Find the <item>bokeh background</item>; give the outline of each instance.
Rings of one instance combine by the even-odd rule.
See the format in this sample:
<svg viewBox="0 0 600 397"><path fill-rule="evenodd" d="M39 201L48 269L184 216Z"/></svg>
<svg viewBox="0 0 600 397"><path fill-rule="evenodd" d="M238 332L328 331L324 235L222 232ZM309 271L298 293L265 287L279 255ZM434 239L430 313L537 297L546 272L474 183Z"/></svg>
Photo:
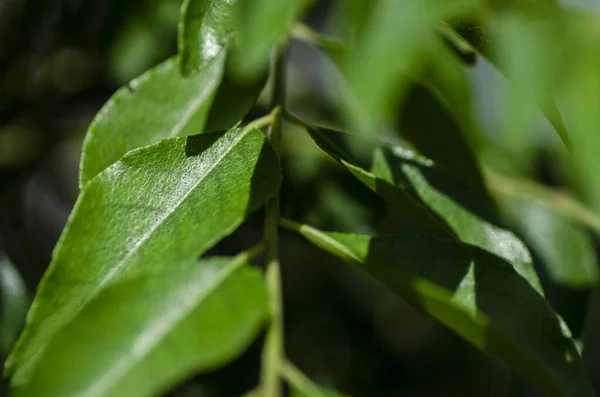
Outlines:
<svg viewBox="0 0 600 397"><path fill-rule="evenodd" d="M180 0L1 0L0 5L0 358L5 359L36 287L50 261L51 254L78 194L77 178L81 141L93 116L116 89L151 66L175 54ZM292 235L284 232L281 245L285 315L286 351L294 363L317 382L354 396L536 396L535 391L498 361L473 348L451 332L398 299L373 280ZM336 164L324 157L303 132L286 124L282 160L286 179L282 189L282 210L285 216L328 230L369 233L376 229L385 214L385 204ZM288 106L294 112L314 120L336 122L335 67L317 48L294 41L287 56ZM585 366L596 390L600 394L600 289L571 289L555 285L545 272L539 253L532 251L550 302L585 344ZM186 382L170 392L168 396L239 396L257 383L261 340L257 342L236 363ZM520 155L527 152L529 175L556 188L568 184L569 177L559 165L565 149L541 113L533 126L535 138ZM476 115L490 142L503 142L498 133L502 112L496 104L507 83L492 66L480 57L470 71ZM416 88L399 110L397 123L388 127L395 133L423 128L457 128L442 106ZM262 214L256 213L235 233L213 248L212 253L235 253L261 240ZM318 31L335 31L335 21L331 16L337 1L316 1L304 21ZM584 9L600 9L596 0L563 2ZM263 97L247 117L249 121L267 112ZM523 158L509 152L497 162L520 163ZM596 248L598 236L585 231ZM3 381L0 393L7 393L7 384Z"/></svg>

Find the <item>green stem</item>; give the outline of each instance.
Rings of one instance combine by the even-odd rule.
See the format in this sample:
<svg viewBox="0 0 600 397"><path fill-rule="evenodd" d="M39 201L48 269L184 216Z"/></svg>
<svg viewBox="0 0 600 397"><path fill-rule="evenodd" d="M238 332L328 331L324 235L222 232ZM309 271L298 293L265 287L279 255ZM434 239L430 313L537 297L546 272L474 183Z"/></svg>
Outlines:
<svg viewBox="0 0 600 397"><path fill-rule="evenodd" d="M282 302L280 267L278 255L278 230L280 215L279 193L266 204L266 212L264 238L266 247L266 272L265 276L270 298L270 304L271 322L266 337L262 357L262 366L261 381L262 397L281 397L281 385L279 370L284 355L283 348L283 325ZM283 108L285 96L285 68L284 46L277 48L273 63L273 90L271 102L271 109ZM272 124L267 134L268 139L276 152L280 153L282 124L282 112L275 110Z"/></svg>

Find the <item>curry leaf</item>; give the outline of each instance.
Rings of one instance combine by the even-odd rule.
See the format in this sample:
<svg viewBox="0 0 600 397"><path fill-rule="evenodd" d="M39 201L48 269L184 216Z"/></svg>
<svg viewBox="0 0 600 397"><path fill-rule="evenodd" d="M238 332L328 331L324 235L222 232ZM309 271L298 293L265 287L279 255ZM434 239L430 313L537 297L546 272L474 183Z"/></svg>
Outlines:
<svg viewBox="0 0 600 397"><path fill-rule="evenodd" d="M262 133L255 129L247 128L183 138L172 138L131 152L86 185L79 198L69 222L54 253L53 261L38 290L37 297L29 314L27 325L7 364L8 372L17 371L12 381L17 384L25 381L40 355L52 337L78 313L105 287L123 277L145 270L152 264L165 266L196 258L238 226L248 214L258 208L277 191L281 178L277 157Z"/></svg>
<svg viewBox="0 0 600 397"><path fill-rule="evenodd" d="M164 138L202 133L216 91L222 78L225 55L216 58L197 75L192 78L182 78L177 67L177 60L173 57L135 79L128 85L118 90L99 112L91 124L83 144L80 171L80 188L84 187L87 182L130 150L154 143Z"/></svg>
<svg viewBox="0 0 600 397"><path fill-rule="evenodd" d="M183 75L188 76L204 68L223 53L234 36L233 21L234 10L237 0L185 0L182 6L181 16L179 25L178 40L180 59L180 67Z"/></svg>
<svg viewBox="0 0 600 397"><path fill-rule="evenodd" d="M546 301L531 285L535 280L526 280L506 261L481 249L452 240L411 234L399 234L376 237L326 232L285 220L282 225L298 232L315 245L359 267L392 290L405 300L449 327L475 346L502 359L512 368L522 374L549 396L594 396L593 391L582 369L579 355L567 329L562 328L562 322Z"/></svg>
<svg viewBox="0 0 600 397"><path fill-rule="evenodd" d="M268 312L266 290L259 272L247 265L248 255L242 254L235 258L209 258L198 263L192 260L178 266L170 262L154 266L167 270L118 282L105 289L84 308L52 341L41 358L30 382L16 390L15 396L109 396L138 397L155 395L200 371L206 371L226 363L242 352L254 338Z"/></svg>
<svg viewBox="0 0 600 397"><path fill-rule="evenodd" d="M593 286L598 280L598 265L595 251L591 237L584 229L565 218L533 202L515 198L502 198L498 200L504 213L516 228L523 233L525 240L533 250L537 251L547 268L550 278L557 283L576 288Z"/></svg>
<svg viewBox="0 0 600 397"><path fill-rule="evenodd" d="M530 254L526 246L511 232L500 227L493 210L493 203L465 183L431 161L404 147L380 144L371 141L374 155L373 173L368 173L363 169L351 163L352 159L341 146L341 134L331 130L308 128L309 132L318 145L335 158L368 187L377 193L389 203L391 211L406 213L406 202L413 208L426 208L443 226L444 230L448 230L463 242L478 246L507 260L526 278L539 293L543 293L532 263ZM421 225L410 223L411 229L430 232L435 229L427 223ZM387 230L396 231L399 220L395 215L387 225ZM418 217L423 220L428 219L425 215ZM405 225L399 225L405 230Z"/></svg>

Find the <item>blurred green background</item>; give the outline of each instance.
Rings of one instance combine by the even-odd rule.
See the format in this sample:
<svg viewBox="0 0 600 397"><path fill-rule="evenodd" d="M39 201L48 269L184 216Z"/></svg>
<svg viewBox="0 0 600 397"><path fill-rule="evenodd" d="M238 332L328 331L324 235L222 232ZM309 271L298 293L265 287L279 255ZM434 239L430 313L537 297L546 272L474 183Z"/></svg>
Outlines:
<svg viewBox="0 0 600 397"><path fill-rule="evenodd" d="M151 66L175 53L180 0L53 0L5 0L0 3L0 299L0 355L4 358L22 324L24 313L49 262L52 251L77 196L77 171L82 138L92 117L116 89ZM496 360L475 349L362 274L290 234L284 234L281 245L283 267L286 347L289 357L315 381L354 396L536 396L536 392ZM286 124L282 161L286 178L282 190L282 214L326 230L369 233L377 229L386 212L385 204L316 148L304 132ZM571 186L573 178L564 164L565 148L539 110L529 128L533 138L517 145L502 133L509 109L503 108L508 82L488 63L480 57L469 70L476 119L486 138L482 157L497 170L521 173L553 187ZM506 206L505 221L531 248L549 300L585 345L584 364L596 391L600 394L600 289L568 288L555 284L547 269L553 268L545 250L520 222L533 213L514 202ZM287 72L289 109L308 118L338 124L336 108L335 67L318 49L295 41L289 50ZM257 383L261 340L236 362L212 373L193 379L170 392L169 396L239 396ZM390 126L386 139L397 139L397 132L415 140L411 132L427 129L457 130L456 122L432 96L416 86L398 109L396 124ZM262 213L253 215L239 230L216 246L211 253L236 253L261 239ZM304 21L318 31L337 32L332 12L345 1L316 1ZM597 266L598 238L589 230L578 227L573 230L596 254L580 259ZM583 9L599 9L598 2L570 0L563 3ZM260 101L247 117L248 121L267 112Z"/></svg>

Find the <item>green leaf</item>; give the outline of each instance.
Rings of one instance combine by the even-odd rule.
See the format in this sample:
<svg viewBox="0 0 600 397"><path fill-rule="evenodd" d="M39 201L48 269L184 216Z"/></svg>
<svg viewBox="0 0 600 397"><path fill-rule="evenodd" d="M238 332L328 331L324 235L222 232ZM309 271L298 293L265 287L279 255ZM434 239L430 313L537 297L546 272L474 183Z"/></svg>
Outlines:
<svg viewBox="0 0 600 397"><path fill-rule="evenodd" d="M577 62L570 62L559 95L561 107L565 115L565 120L571 134L573 145L573 163L577 178L577 186L583 194L584 199L596 213L600 215L600 165L598 161L598 155L600 148L600 136L597 132L600 125L600 98L598 94L600 87L600 77L598 73L600 66L600 55L596 49L600 36L597 31L598 19L594 16L585 15L573 21L574 40L569 43Z"/></svg>
<svg viewBox="0 0 600 397"><path fill-rule="evenodd" d="M391 210L404 213L408 203L412 208L425 208L442 224L444 229L437 229L452 231L445 236L453 234L461 241L480 247L505 259L512 264L519 273L532 282L532 286L541 294L543 293L535 272L529 252L524 244L511 232L499 226L493 211L493 203L465 183L431 161L401 146L383 145L377 146L372 142L374 157L373 175L348 162L349 157L340 146L340 133L330 130L308 128L309 132L318 145L335 158L369 188L380 195L391 206ZM410 223L408 230L432 233L433 227L427 224ZM388 230L395 231L399 230L406 231L406 225L398 225L402 229L397 229L398 218L394 216ZM426 216L421 216L421 220L427 220ZM434 233L443 237L444 233Z"/></svg>
<svg viewBox="0 0 600 397"><path fill-rule="evenodd" d="M0 349L0 354L4 355L8 353L20 330L23 324L29 303L29 298L27 293L27 289L19 273L5 255L0 252Z"/></svg>
<svg viewBox="0 0 600 397"><path fill-rule="evenodd" d="M594 396L593 391L583 372L579 355L567 329L562 328L562 322L543 297L531 286L536 280L523 278L504 260L481 249L451 240L410 234L399 234L376 237L326 232L285 220L283 225L298 232L315 245L356 265L398 294L402 298L447 326L475 346L500 358L549 396Z"/></svg>
<svg viewBox="0 0 600 397"><path fill-rule="evenodd" d="M80 188L84 187L87 182L130 150L154 143L163 138L197 134L203 132L206 120L223 73L225 56L218 57L197 75L192 78L182 78L178 70L176 58L171 58L132 81L129 85L118 90L99 112L91 124L83 144L80 171Z"/></svg>
<svg viewBox="0 0 600 397"><path fill-rule="evenodd" d="M312 381L290 362L286 361L281 366L281 372L283 376L291 386L291 397L343 397L342 394L324 388L320 386L315 385Z"/></svg>
<svg viewBox="0 0 600 397"><path fill-rule="evenodd" d="M360 162L345 146L344 139L347 135L330 130L319 128L307 128L307 130L318 146L335 159L353 175L370 189L382 197L390 205L390 211L394 211L394 218L400 221L399 225L409 229L416 228L436 235L445 236L451 235L451 231L439 222L435 218L425 207L414 200L403 190L396 187L391 179L381 174L387 170L385 160L382 164L376 160L374 164L376 169L370 173L355 164ZM374 149L373 141L364 140L359 138L356 146L370 151Z"/></svg>
<svg viewBox="0 0 600 397"><path fill-rule="evenodd" d="M598 281L599 275L596 253L591 236L582 228L565 218L531 201L513 198L500 198L499 201L502 211L516 228L524 235L525 240L533 250L538 252L547 268L550 278L557 283L576 288L588 287L592 286Z"/></svg>
<svg viewBox="0 0 600 397"><path fill-rule="evenodd" d="M557 63L561 58L570 59L564 54L560 54L565 27L556 26L556 14L539 12L556 9L552 0L531 1L537 6L542 6L537 15L529 13L529 18L518 17L513 13L503 13L504 17L494 22L496 28L491 30L489 21L483 19L477 24L464 24L459 22L454 27L464 40L462 44L470 46L510 79L513 90L503 104L510 114L503 119L505 123L503 131L506 136L505 143L518 151L523 145L523 136L530 137L527 126L531 123L531 118L536 105L540 108L567 148L571 149L571 139L555 101L555 95L547 93L556 80Z"/></svg>
<svg viewBox="0 0 600 397"><path fill-rule="evenodd" d="M222 238L235 230L248 214L257 209L278 190L281 176L277 157L261 132L251 128L180 138L172 138L131 152L87 184L77 201L74 211L54 253L52 263L41 284L28 318L27 326L7 363L7 373L16 372L12 382L19 384L26 380L37 359L52 337L78 313L105 287L122 278L147 269L149 264L164 265L195 259Z"/></svg>
<svg viewBox="0 0 600 397"><path fill-rule="evenodd" d="M215 59L222 55L234 36L234 10L237 5L237 0L185 0L182 6L178 37L178 42L180 58L180 68L183 76L189 76L205 68Z"/></svg>
<svg viewBox="0 0 600 397"><path fill-rule="evenodd" d="M471 1L451 2L435 0L408 0L404 1L390 0L380 0L372 7L368 19L360 22L363 27L359 27L360 35L353 50L348 52L342 62L342 69L347 79L349 89L343 93L349 120L360 132L372 132L393 114L393 107L408 87L410 75L414 75L424 60L425 49L440 42L441 38L437 37L434 27L440 19L459 16L476 8L479 1Z"/></svg>
<svg viewBox="0 0 600 397"><path fill-rule="evenodd" d="M294 20L311 0L237 0L236 19L239 29L234 56L235 73L244 79L250 78L262 72L268 65L269 55L273 46L285 35L291 30Z"/></svg>
<svg viewBox="0 0 600 397"><path fill-rule="evenodd" d="M240 354L254 339L263 322L268 316L268 296L260 272L247 264L248 255L241 255L235 258L211 258L199 262L191 261L178 266L171 262L154 266L170 270L163 272L118 282L105 289L70 322L49 344L29 382L15 391L15 396L49 396L140 397L160 394L196 373L213 369L228 362Z"/></svg>
<svg viewBox="0 0 600 397"><path fill-rule="evenodd" d="M205 132L220 131L229 129L239 121L250 111L257 101L266 82L266 75L260 77L251 81L239 82L226 73L223 77L220 85L213 100L210 112L206 121Z"/></svg>

